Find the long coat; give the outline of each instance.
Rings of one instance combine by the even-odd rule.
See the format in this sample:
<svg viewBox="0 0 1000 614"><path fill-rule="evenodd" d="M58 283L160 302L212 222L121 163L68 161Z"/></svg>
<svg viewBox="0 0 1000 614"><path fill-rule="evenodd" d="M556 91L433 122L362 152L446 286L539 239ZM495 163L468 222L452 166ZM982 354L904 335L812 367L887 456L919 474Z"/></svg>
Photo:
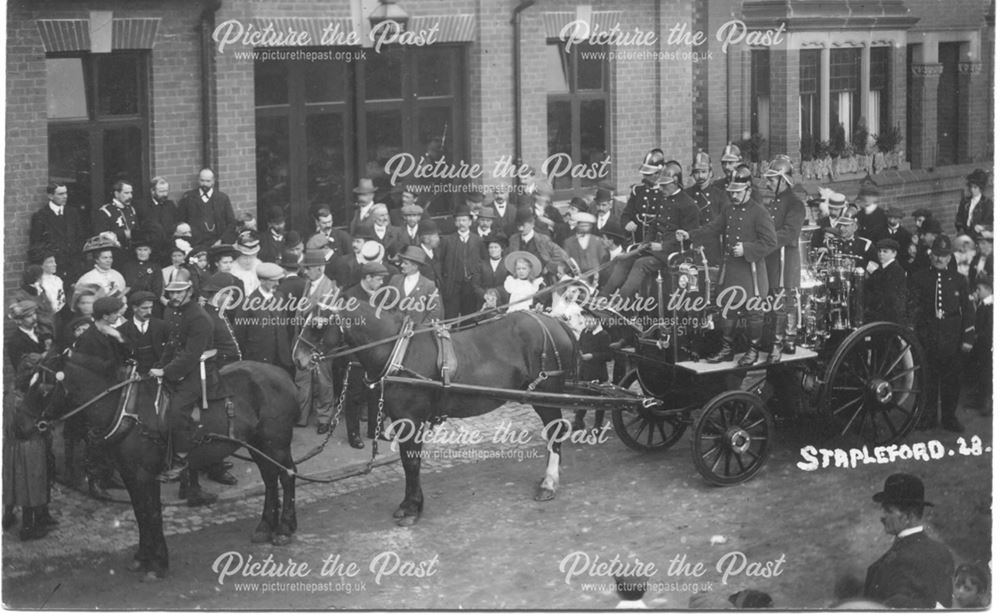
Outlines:
<svg viewBox="0 0 1000 614"><path fill-rule="evenodd" d="M33 353L45 353L44 336L37 327L35 334L38 339L37 342L33 340L25 333L20 328L15 326L8 335L5 341L5 347L7 356L15 372L18 368L21 360L25 355Z"/></svg>
<svg viewBox="0 0 1000 614"><path fill-rule="evenodd" d="M531 240L527 246L522 244L523 240L521 234L516 234L510 238L509 247L510 252L521 250L529 251L538 257L543 265L543 269L547 269L554 274L556 263L560 262L567 263L567 255L565 251L555 243L548 236L535 232Z"/></svg>
<svg viewBox="0 0 1000 614"><path fill-rule="evenodd" d="M691 236L694 242L700 244L715 240L721 236L725 247L724 270L720 283L720 290L733 286L743 287L748 297L766 294L769 287L767 272L764 260L765 256L777 247L777 238L773 222L770 215L764 207L751 198L741 205L727 204L723 209L723 213L707 225L702 227ZM732 250L737 243L742 243L744 252L742 257L732 256Z"/></svg>
<svg viewBox="0 0 1000 614"><path fill-rule="evenodd" d="M43 207L32 214L29 235L29 250L47 250L55 255L57 266L57 274L65 281L75 281L85 267L82 264L82 247L85 239L80 217L77 211L67 205L63 207L63 215L59 216L54 213L47 202Z"/></svg>
<svg viewBox="0 0 1000 614"><path fill-rule="evenodd" d="M963 343L971 344L975 341L974 312L965 278L954 271L930 268L914 272L911 276L908 292L908 307L913 326L927 355L945 361L952 356L957 356Z"/></svg>
<svg viewBox="0 0 1000 614"><path fill-rule="evenodd" d="M907 279L906 272L900 264L895 260L886 267L881 267L873 272L865 282L864 292L865 304L865 322L880 321L892 322L903 325L906 320L906 309Z"/></svg>
<svg viewBox="0 0 1000 614"><path fill-rule="evenodd" d="M922 531L896 540L892 547L879 559L868 568L863 595L890 608L933 609L937 602L948 608L952 605L952 579L954 571L954 562L950 552L945 546L933 540Z"/></svg>
<svg viewBox="0 0 1000 614"><path fill-rule="evenodd" d="M138 227L149 234L154 253L153 258L163 266L170 265L170 251L173 245L173 233L181 216L178 206L174 201L167 199L159 203L152 200L139 204L136 208Z"/></svg>
<svg viewBox="0 0 1000 614"><path fill-rule="evenodd" d="M464 283L474 283L474 277L478 275L481 256L484 250L480 237L470 231L467 242L463 244L457 233L441 237L441 243L439 248L442 268L441 270L443 285L439 287L443 295L448 296L457 291L458 287Z"/></svg>
<svg viewBox="0 0 1000 614"><path fill-rule="evenodd" d="M586 250L581 246L579 236L575 235L568 238L564 243L563 248L569 258L573 258L579 266L581 273L585 273L595 269L608 260L608 253L607 249L597 236L590 234Z"/></svg>
<svg viewBox="0 0 1000 614"><path fill-rule="evenodd" d="M868 239L877 244L878 241L888 237L888 218L886 212L880 207L876 206L871 213L867 213L864 209L860 210L857 215L858 225L857 234Z"/></svg>
<svg viewBox="0 0 1000 614"><path fill-rule="evenodd" d="M498 292L498 304L504 304L508 302L509 296L504 287L505 280L510 275L504 264L503 259L499 261L495 269L493 267L490 260L488 259L480 262L477 279L476 294L480 301L484 300L485 290L492 288Z"/></svg>
<svg viewBox="0 0 1000 614"><path fill-rule="evenodd" d="M806 211L805 204L789 189L776 196L766 207L773 222L779 247L765 257L767 272L771 290L782 288L799 288L801 281L801 263L798 245L802 227L805 221Z"/></svg>
<svg viewBox="0 0 1000 614"><path fill-rule="evenodd" d="M191 241L192 245L210 246L221 240L224 233L231 233L235 229L236 219L230 199L227 194L214 188L207 203L202 201L200 187L184 193L178 205L182 220L191 225L192 237Z"/></svg>

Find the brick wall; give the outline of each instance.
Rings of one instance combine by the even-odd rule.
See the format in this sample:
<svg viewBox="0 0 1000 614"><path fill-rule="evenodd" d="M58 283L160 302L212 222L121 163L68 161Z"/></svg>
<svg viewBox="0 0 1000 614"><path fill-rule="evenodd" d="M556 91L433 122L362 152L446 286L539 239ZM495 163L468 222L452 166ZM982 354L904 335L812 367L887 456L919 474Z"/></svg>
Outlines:
<svg viewBox="0 0 1000 614"><path fill-rule="evenodd" d="M176 198L193 184L200 158L200 105L198 77L196 25L199 14L188 2L91 2L84 8L77 2L55 2L39 3L20 0L8 4L6 143L4 285L6 292L17 287L24 267L31 214L45 203L45 186L48 181L48 131L46 113L46 79L45 52L36 23L37 19L87 19L90 10L111 10L115 18L140 17L159 17L160 21L151 55L152 80L150 102L151 176L164 175L171 184L171 194ZM137 192L137 199L146 196Z"/></svg>

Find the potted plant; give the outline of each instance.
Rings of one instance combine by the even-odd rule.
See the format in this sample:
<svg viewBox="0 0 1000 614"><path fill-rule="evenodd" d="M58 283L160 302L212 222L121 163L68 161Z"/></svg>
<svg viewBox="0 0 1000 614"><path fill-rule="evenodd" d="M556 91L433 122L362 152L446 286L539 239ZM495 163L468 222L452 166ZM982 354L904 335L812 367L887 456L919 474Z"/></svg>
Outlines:
<svg viewBox="0 0 1000 614"><path fill-rule="evenodd" d="M902 137L900 132L898 126L894 126L881 132L876 140L876 147L878 151L876 158L880 153L883 159L883 168L899 168L901 160L900 154L897 150L902 141Z"/></svg>
<svg viewBox="0 0 1000 614"><path fill-rule="evenodd" d="M800 171L804 180L812 179L815 175L815 170L813 162L813 158L814 144L812 135L807 133L802 135L800 146L800 154L801 158Z"/></svg>
<svg viewBox="0 0 1000 614"><path fill-rule="evenodd" d="M814 171L815 177L819 180L832 179L833 174L831 157L832 147L831 141L827 140L816 140L813 149Z"/></svg>

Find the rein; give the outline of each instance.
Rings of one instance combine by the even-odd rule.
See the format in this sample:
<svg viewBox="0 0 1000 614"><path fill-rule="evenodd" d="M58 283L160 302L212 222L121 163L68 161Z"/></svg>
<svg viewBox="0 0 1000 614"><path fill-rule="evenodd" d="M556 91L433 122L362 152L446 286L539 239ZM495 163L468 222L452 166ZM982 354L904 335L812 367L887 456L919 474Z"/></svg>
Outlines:
<svg viewBox="0 0 1000 614"><path fill-rule="evenodd" d="M336 348L330 352L313 354L314 362L348 356L364 350L379 346L399 339L408 336L435 331L440 326L448 326L469 320L476 319L484 315L500 313L510 303L482 310L466 315L438 321L430 326L414 329L406 334L402 333L371 342L363 345L338 351ZM543 296L576 283L580 283L579 277L593 275L612 265L614 260L609 261L579 276L557 282L536 292L534 296ZM313 348L318 346L302 338L300 334L299 340ZM463 328L450 329L456 333Z"/></svg>
<svg viewBox="0 0 1000 614"><path fill-rule="evenodd" d="M134 376L109 387L83 404L69 412L58 417L48 420L40 420L36 423L36 427L40 432L44 432L53 426L57 424L65 421L84 410L111 393L132 384L149 378L150 376L147 375L143 376Z"/></svg>

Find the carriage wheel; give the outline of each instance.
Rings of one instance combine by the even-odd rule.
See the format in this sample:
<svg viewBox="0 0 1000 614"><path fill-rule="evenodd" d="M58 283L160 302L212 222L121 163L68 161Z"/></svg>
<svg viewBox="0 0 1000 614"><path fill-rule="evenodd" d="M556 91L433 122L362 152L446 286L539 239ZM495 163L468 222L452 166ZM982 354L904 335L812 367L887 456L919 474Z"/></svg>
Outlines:
<svg viewBox="0 0 1000 614"><path fill-rule="evenodd" d="M770 413L766 410L759 396L745 391L729 391L718 395L708 402L695 425L691 448L694 464L700 474L713 485L730 485L743 482L754 476L764 465L770 452L773 423Z"/></svg>
<svg viewBox="0 0 1000 614"><path fill-rule="evenodd" d="M883 445L900 441L914 428L923 410L926 398L924 393L926 368L923 350L912 331L896 324L887 322L874 322L866 325L853 332L838 347L828 365L820 398L824 413L832 418L840 436L857 436L870 445Z"/></svg>
<svg viewBox="0 0 1000 614"><path fill-rule="evenodd" d="M682 437L690 421L688 413L672 410L641 408L635 409L630 407L612 410L612 421L617 435L630 448L641 451L653 451L666 450ZM618 384L623 388L628 389L638 381L638 373L631 369Z"/></svg>

